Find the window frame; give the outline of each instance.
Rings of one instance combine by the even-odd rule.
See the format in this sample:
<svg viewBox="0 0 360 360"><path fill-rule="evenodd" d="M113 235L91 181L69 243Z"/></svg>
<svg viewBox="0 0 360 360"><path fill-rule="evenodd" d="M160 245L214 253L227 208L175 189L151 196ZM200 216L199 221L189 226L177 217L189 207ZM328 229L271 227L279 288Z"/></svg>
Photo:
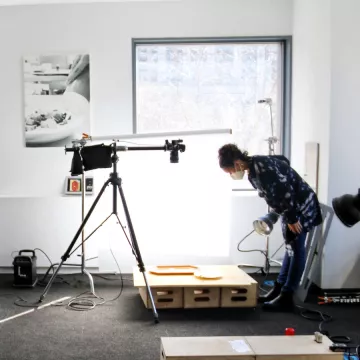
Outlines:
<svg viewBox="0 0 360 360"><path fill-rule="evenodd" d="M154 45L177 44L205 44L230 43L281 43L282 53L281 94L281 101L280 142L280 153L290 159L291 155L291 105L292 93L292 36L250 36L248 37L202 37L158 38L132 38L132 93L133 115L133 134L137 134L137 122L136 109L137 105L136 92L136 47L139 45ZM250 191L247 189L233 189L233 191Z"/></svg>

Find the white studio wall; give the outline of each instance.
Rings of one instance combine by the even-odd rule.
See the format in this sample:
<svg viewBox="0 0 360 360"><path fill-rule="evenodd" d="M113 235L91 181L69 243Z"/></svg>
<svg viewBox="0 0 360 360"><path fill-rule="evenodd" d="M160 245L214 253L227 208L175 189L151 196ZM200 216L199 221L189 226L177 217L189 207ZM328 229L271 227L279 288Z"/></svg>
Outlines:
<svg viewBox="0 0 360 360"><path fill-rule="evenodd" d="M259 0L248 1L227 0L221 2L200 0L173 2L25 6L0 8L0 40L2 51L0 66L4 70L0 87L0 122L2 127L0 146L2 154L0 163L3 173L0 179L0 207L3 236L7 241L0 251L0 267L11 267L11 251L39 247L48 253L54 262L59 260L69 244L81 221L81 198L75 196L69 197L63 196L64 181L70 170L71 155L65 155L63 148L25 148L23 132L23 77L22 58L27 54L68 53L87 53L91 59L90 75L91 81L90 125L92 136L132 133L132 70L131 39L139 37L193 37L288 35L292 33L292 2L285 0L266 2ZM231 239L238 236L239 226L248 229L254 218L262 215L256 205L251 212L245 202L241 214L232 213L233 200L228 179L217 168L217 148L232 138L224 136L183 138L188 147L186 152L180 155L180 164L169 164L169 153L121 154L119 168L138 239L146 263L176 262L181 263L227 263L233 258L234 247ZM89 266L98 267L100 271L117 270L109 249L109 242L125 272L134 264L131 252L115 221L111 220L110 224L103 227L87 244L88 257L99 255L99 259L90 261ZM98 225L111 211L111 193L110 188L99 204L86 232ZM94 194L98 193L111 169L91 171L94 178ZM157 138L139 142L163 145L165 139ZM254 254L252 259L262 264L262 254ZM87 210L95 197L86 196ZM47 259L40 258L39 266L47 267ZM242 198L236 198L236 209L242 207ZM236 225L230 226L231 219L236 219Z"/></svg>
<svg viewBox="0 0 360 360"><path fill-rule="evenodd" d="M356 193L360 184L360 168L356 161L360 148L358 137L360 126L359 118L360 110L357 104L357 91L360 78L357 59L360 54L359 45L359 39L356 35L360 30L360 24L355 19L360 10L360 2L351 0L332 2L331 85L330 153L328 198L329 202L335 197L347 193ZM323 267L327 277L323 278L324 286L330 287L359 288L360 284L359 274L360 270L360 227L356 226L350 230L341 224L339 220L335 219L328 240L329 244L326 251L327 260Z"/></svg>
<svg viewBox="0 0 360 360"><path fill-rule="evenodd" d="M330 100L331 87L330 82L330 68L331 64L330 51L330 2L326 0L312 1L294 1L293 66L292 97L292 141L291 145L292 155L292 164L303 177L305 173L305 143L311 141L319 143L320 152L319 173L319 191L318 195L320 201L327 202L328 175L329 168Z"/></svg>
<svg viewBox="0 0 360 360"><path fill-rule="evenodd" d="M331 206L332 198L347 193L356 193L359 186L360 171L356 163L356 155L359 151L357 136L359 132L359 109L357 105L357 88L360 79L357 68L358 39L356 35L360 29L359 25L355 18L360 10L359 3L355 0L310 1L309 0L294 1L294 44L294 54L292 147L293 151L293 161L301 169L303 165L305 141L317 141L320 145L319 197L321 201ZM338 219L334 217L322 258L322 277L320 286L325 289L360 288L359 274L360 266L359 226L349 229L342 225Z"/></svg>

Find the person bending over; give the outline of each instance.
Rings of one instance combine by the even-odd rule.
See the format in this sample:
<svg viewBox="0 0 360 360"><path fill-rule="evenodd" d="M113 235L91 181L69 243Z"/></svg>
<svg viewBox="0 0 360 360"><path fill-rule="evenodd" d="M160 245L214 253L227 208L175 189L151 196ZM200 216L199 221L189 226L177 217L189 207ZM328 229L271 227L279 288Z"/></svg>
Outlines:
<svg viewBox="0 0 360 360"><path fill-rule="evenodd" d="M286 251L279 275L271 291L259 297L259 302L264 304L264 309L275 310L291 310L294 304L293 295L300 282L306 261L305 244L307 233L314 227L322 223L323 219L319 202L315 193L311 188L289 164L287 158L280 156L249 156L246 151L241 151L235 144L226 144L220 148L218 152L220 168L230 175L234 179L242 179L246 171L249 180L253 187L258 190L259 196L264 198L269 207L276 213L281 216L282 233L286 244Z"/></svg>

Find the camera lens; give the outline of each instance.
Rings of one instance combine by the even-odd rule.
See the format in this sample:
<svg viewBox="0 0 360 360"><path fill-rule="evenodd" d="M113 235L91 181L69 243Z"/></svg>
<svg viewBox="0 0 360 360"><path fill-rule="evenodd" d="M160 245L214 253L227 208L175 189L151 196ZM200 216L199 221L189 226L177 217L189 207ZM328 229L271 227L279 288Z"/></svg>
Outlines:
<svg viewBox="0 0 360 360"><path fill-rule="evenodd" d="M170 162L173 163L178 163L179 161L179 157L178 150L171 150L170 155Z"/></svg>

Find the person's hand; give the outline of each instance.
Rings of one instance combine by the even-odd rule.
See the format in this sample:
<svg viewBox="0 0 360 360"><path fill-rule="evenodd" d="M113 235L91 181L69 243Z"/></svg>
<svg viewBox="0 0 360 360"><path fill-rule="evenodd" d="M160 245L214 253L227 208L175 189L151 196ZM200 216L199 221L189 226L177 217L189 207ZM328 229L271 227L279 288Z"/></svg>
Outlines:
<svg viewBox="0 0 360 360"><path fill-rule="evenodd" d="M80 55L76 57L72 65L71 70L67 79L67 85L70 85L74 80L78 78L81 73L82 75L83 70L89 65L89 55L85 54L87 55Z"/></svg>
<svg viewBox="0 0 360 360"><path fill-rule="evenodd" d="M302 227L299 220L297 223L293 224L288 224L289 229L294 233L296 234L300 234L302 230Z"/></svg>

